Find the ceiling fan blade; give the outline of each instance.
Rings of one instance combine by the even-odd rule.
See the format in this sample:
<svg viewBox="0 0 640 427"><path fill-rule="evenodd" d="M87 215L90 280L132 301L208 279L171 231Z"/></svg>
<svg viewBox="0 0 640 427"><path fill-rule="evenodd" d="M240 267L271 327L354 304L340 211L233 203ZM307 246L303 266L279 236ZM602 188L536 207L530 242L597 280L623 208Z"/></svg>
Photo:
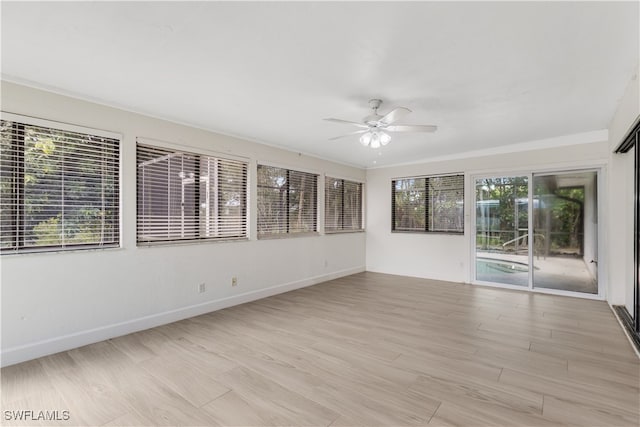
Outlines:
<svg viewBox="0 0 640 427"><path fill-rule="evenodd" d="M392 125L386 127L385 130L395 132L434 132L437 130L437 126L431 125Z"/></svg>
<svg viewBox="0 0 640 427"><path fill-rule="evenodd" d="M324 120L332 122L347 124L354 125L363 128L367 128L368 130L368 126L362 123L344 120L340 119L330 118L325 118Z"/></svg>
<svg viewBox="0 0 640 427"><path fill-rule="evenodd" d="M346 137L353 135L360 134L364 133L368 131L368 129L363 129L365 130L360 130L346 134L340 136L329 138L329 140L336 140L341 138Z"/></svg>
<svg viewBox="0 0 640 427"><path fill-rule="evenodd" d="M378 122L386 125L389 125L398 120L406 115L412 111L407 108L399 107L393 110L384 116Z"/></svg>

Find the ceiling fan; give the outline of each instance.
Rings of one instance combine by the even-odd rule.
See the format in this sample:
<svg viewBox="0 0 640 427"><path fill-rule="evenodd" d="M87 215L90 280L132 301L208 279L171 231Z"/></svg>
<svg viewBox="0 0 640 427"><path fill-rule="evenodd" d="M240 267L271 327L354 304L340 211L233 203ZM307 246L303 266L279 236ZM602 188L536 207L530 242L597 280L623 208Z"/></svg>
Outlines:
<svg viewBox="0 0 640 427"><path fill-rule="evenodd" d="M326 118L325 120L333 122L350 124L363 129L329 139L334 140L352 135L361 134L360 141L362 145L377 148L386 145L390 142L391 136L386 132L435 132L438 126L428 125L394 125L395 122L411 112L408 108L402 107L398 107L385 115L378 114L378 109L383 101L379 99L370 99L369 105L373 111L360 122L356 122L333 118Z"/></svg>

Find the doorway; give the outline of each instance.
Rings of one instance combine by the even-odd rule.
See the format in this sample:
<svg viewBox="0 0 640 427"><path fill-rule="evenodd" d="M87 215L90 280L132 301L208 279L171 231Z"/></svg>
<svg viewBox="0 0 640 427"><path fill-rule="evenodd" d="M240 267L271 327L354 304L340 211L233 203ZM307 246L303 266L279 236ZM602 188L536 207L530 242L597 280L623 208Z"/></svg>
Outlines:
<svg viewBox="0 0 640 427"><path fill-rule="evenodd" d="M598 170L575 171L475 177L475 221L474 281L486 284L547 292L599 296L598 271Z"/></svg>

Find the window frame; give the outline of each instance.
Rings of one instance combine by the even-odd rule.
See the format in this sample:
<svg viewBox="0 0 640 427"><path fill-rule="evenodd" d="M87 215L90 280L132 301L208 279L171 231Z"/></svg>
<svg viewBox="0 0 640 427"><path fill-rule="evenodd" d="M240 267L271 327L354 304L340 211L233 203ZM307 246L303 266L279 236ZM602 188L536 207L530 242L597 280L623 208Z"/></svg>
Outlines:
<svg viewBox="0 0 640 427"><path fill-rule="evenodd" d="M0 255L49 254L96 250L109 250L123 248L123 214L122 193L123 181L122 177L123 171L123 135L115 132L30 116L4 111L0 111L0 120L15 123L24 126L32 126L50 129L54 131L83 134L88 136L115 140L113 151L115 155L112 162L115 172L111 175L115 181L114 189L117 194L115 203L111 207L118 208L113 223L116 228L114 241L106 243L89 243L59 244L36 246L24 246L24 242L17 243L24 238L24 229L19 225L25 223L24 203L17 203L11 207L16 229L12 239L15 243L13 247L9 247L4 249L0 248ZM20 184L19 177L22 173L14 171L13 186L15 194L21 194L24 200L25 183ZM23 140L21 152L16 154L24 166L25 146Z"/></svg>
<svg viewBox="0 0 640 427"><path fill-rule="evenodd" d="M459 172L455 173L451 173L428 175L421 175L405 177L392 178L391 183L391 233L398 233L438 234L464 235L466 227L465 220L465 186L466 182L464 173ZM434 230L430 229L430 212L431 208L430 204L431 198L429 194L429 180L437 178L451 178L458 176L461 182L461 186L459 190L461 195L462 206L460 210L460 222L462 225L462 230ZM425 211L424 220L424 229L396 229L396 182L404 180L424 180L424 207Z"/></svg>
<svg viewBox="0 0 640 427"><path fill-rule="evenodd" d="M350 179L336 177L328 175L324 175L324 234L330 235L348 233L359 233L365 231L364 202L364 184L363 182ZM345 228L344 222L345 212L345 206L344 199L346 191L346 183L358 185L359 193L360 214L359 212L360 225L358 229L350 228ZM341 223L340 228L332 229L327 229L328 201L329 192L327 188L327 180L341 181L341 198L340 221Z"/></svg>
<svg viewBox="0 0 640 427"><path fill-rule="evenodd" d="M183 145L144 137L136 137L135 151L136 157L136 176L135 180L136 186L136 213L135 234L136 246L140 248L160 246L165 246L245 241L249 241L250 219L250 192L250 169L251 163L248 158L221 153L196 147ZM214 160L218 162L223 161L238 162L244 164L243 187L244 204L241 205L243 222L243 236L202 236L178 238L156 239L150 239L140 240L140 220L141 214L140 210L139 189L140 179L139 175L138 150L139 146L149 149L172 151L171 155L178 153L197 157L198 169L200 168L204 159ZM193 205L195 210L199 210L201 201L200 194L197 184L194 188L195 196ZM197 231L200 235L203 225L207 223L207 218L197 213ZM220 215L217 211L214 222L220 222ZM220 188L216 187L213 193L219 194ZM213 179L217 183L219 175Z"/></svg>
<svg viewBox="0 0 640 427"><path fill-rule="evenodd" d="M299 168L295 169L288 166L258 161L256 165L256 236L257 240L281 239L301 237L319 236L319 199L320 193L319 191L320 173ZM260 190L261 186L259 176L261 167L267 168L280 169L286 171L287 177L285 182L287 189L285 192L287 199L287 223L285 232L280 232L260 233L260 211L259 207L260 201ZM314 212L312 214L314 230L310 231L291 231L290 218L290 191L289 189L291 172L308 175L314 177L313 196L312 200Z"/></svg>

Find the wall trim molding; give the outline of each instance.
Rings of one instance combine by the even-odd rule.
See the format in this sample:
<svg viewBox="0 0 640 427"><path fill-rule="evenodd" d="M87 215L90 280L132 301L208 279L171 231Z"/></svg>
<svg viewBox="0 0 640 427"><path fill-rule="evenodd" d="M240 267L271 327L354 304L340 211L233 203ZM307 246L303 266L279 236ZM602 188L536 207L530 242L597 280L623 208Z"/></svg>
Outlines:
<svg viewBox="0 0 640 427"><path fill-rule="evenodd" d="M144 330L215 311L321 283L331 280L365 271L365 266L359 266L312 277L276 285L265 288L202 303L179 308L112 324L68 334L2 350L0 354L0 365L4 367L56 353Z"/></svg>
<svg viewBox="0 0 640 427"><path fill-rule="evenodd" d="M609 133L607 129L596 130L573 134L559 136L537 140L521 142L505 145L438 156L434 157L387 165L371 167L365 168L369 170L384 169L405 166L421 165L425 164L466 159L485 157L506 154L519 153L568 146L607 142L609 138Z"/></svg>
<svg viewBox="0 0 640 427"><path fill-rule="evenodd" d="M258 139L221 131L193 123L182 121L156 114L147 111L139 110L114 102L104 100L79 93L40 83L14 76L0 73L0 82L5 82L13 85L22 86L31 89L47 93L97 105L103 107L112 109L174 124L200 130L218 135L229 137L258 144L285 151L298 153L309 157L363 170L367 169L361 165L354 164L338 160L333 160L314 154L304 152L273 143L269 143Z"/></svg>

